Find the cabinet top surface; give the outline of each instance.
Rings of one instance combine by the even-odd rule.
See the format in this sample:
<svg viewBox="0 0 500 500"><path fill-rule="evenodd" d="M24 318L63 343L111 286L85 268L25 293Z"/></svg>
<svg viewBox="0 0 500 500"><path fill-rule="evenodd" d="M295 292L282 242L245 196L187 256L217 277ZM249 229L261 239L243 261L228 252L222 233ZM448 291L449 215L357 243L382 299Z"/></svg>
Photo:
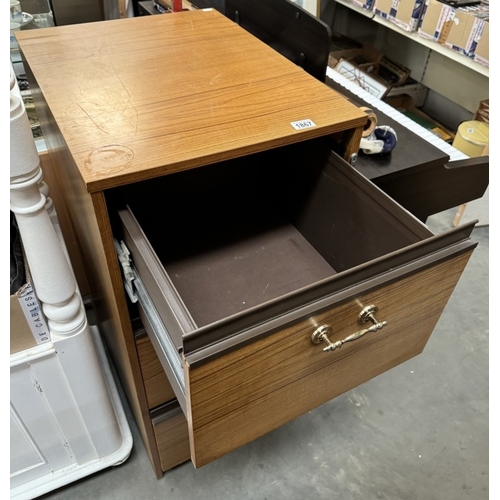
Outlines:
<svg viewBox="0 0 500 500"><path fill-rule="evenodd" d="M68 150L80 173L88 191L96 191L199 166L295 142L363 126L367 116L344 97L305 72L215 10L196 10L163 15L122 19L20 32L18 38L24 61L29 67ZM291 123L310 120L314 126L296 129ZM52 145L49 131L47 140L49 148L60 147L59 140Z"/></svg>

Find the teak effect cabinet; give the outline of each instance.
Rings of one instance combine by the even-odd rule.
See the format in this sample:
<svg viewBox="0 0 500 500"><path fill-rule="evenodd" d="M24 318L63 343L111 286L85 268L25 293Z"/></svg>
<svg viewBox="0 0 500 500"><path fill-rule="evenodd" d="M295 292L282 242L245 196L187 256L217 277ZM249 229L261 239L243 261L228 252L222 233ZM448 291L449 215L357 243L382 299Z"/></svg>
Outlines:
<svg viewBox="0 0 500 500"><path fill-rule="evenodd" d="M189 458L198 468L408 359L422 352L473 250L471 223L437 236L349 165L348 161L357 150L367 116L344 97L298 68L215 10L200 10L23 32L18 38L48 149L46 174L81 287L89 295L157 476Z"/></svg>

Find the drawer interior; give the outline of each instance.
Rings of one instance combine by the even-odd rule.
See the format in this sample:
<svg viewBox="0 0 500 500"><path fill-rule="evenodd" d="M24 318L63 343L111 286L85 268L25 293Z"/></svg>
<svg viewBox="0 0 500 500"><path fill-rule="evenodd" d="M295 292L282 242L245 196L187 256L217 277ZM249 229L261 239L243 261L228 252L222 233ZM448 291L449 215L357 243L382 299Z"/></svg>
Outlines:
<svg viewBox="0 0 500 500"><path fill-rule="evenodd" d="M433 234L426 227L387 197L331 151L322 140L307 142L167 176L123 188L120 192L121 201L134 216L197 327L201 327L318 284L340 273L412 245Z"/></svg>
<svg viewBox="0 0 500 500"><path fill-rule="evenodd" d="M175 216L162 226L171 237L159 233L155 222L142 210L132 209L145 233L196 324L202 326L276 298L333 275L335 270L271 201L255 190L228 193L220 188L210 192L198 193L191 209L181 199L168 201L168 213L176 213L180 206L182 216Z"/></svg>

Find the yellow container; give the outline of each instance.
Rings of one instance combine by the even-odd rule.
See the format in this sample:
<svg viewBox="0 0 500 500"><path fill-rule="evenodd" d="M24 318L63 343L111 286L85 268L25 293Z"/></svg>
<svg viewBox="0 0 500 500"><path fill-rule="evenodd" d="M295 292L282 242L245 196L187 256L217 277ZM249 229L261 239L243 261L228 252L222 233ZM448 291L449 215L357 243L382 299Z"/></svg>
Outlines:
<svg viewBox="0 0 500 500"><path fill-rule="evenodd" d="M485 148L489 141L489 124L487 123L473 120L461 123L458 128L457 133L453 142L454 147L470 157L474 157L481 156Z"/></svg>

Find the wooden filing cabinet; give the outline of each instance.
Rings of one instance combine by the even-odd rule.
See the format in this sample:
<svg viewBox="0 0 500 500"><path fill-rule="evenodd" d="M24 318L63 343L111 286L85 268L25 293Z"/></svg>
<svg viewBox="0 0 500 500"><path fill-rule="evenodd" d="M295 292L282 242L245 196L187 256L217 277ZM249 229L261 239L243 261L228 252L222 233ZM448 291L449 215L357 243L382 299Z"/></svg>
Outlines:
<svg viewBox="0 0 500 500"><path fill-rule="evenodd" d="M96 313L157 476L189 457L198 468L408 359L422 351L473 250L472 223L437 236L350 166L348 161L357 151L366 115L331 88L314 79L216 11L202 10L63 27L22 33L18 39L50 154L51 190L57 190L58 211L66 213L64 232L74 265L84 269Z"/></svg>

